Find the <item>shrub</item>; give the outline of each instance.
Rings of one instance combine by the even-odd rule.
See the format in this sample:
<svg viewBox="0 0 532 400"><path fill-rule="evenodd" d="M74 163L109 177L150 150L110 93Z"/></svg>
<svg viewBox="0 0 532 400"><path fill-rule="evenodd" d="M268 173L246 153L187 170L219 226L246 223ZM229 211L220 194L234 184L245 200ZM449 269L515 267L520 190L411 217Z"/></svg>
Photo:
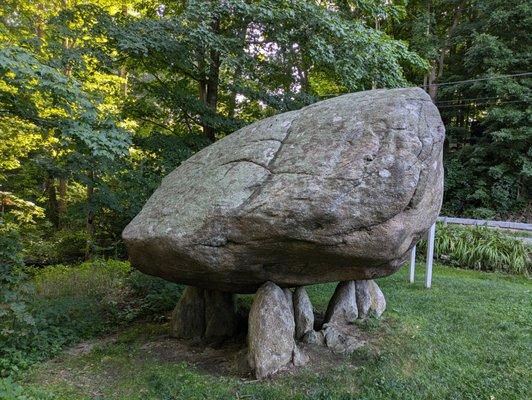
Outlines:
<svg viewBox="0 0 532 400"><path fill-rule="evenodd" d="M13 224L6 223L0 219L0 265L21 265L22 261L21 253L22 247L20 236L17 227Z"/></svg>
<svg viewBox="0 0 532 400"><path fill-rule="evenodd" d="M40 297L48 299L56 299L68 297L85 297L97 299L102 304L106 304L109 311L116 314L115 319L130 321L141 317L158 320L165 318L165 313L174 307L182 293L182 287L173 283L132 270L128 262L116 260L97 260L90 262L86 262L76 266L71 266L59 264L40 269L32 269L37 293Z"/></svg>
<svg viewBox="0 0 532 400"><path fill-rule="evenodd" d="M32 278L36 289L34 294L28 298L28 311L32 317L32 325L24 329L11 329L12 334L4 337L0 347L0 376L10 375L39 361L53 356L66 346L84 339L106 332L115 331L125 323L140 318L159 320L166 318L167 311L174 307L182 291L181 286L131 270L129 263L115 260L97 260L73 266L59 264L43 268L29 267L25 269ZM22 287L16 284L11 288L18 294Z"/></svg>
<svg viewBox="0 0 532 400"><path fill-rule="evenodd" d="M124 317L128 320L139 318L148 318L152 320L160 320L165 318L165 314L175 306L183 290L183 286L144 274L134 269L128 278L128 284L131 290L132 298L127 310L124 310Z"/></svg>
<svg viewBox="0 0 532 400"><path fill-rule="evenodd" d="M87 249L88 239L86 232L82 231L78 231L62 230L48 235L46 231L27 230L24 236L23 251L24 259L27 264L42 265L47 265L57 263L71 263L83 260Z"/></svg>
<svg viewBox="0 0 532 400"><path fill-rule="evenodd" d="M49 399L51 400L55 397L41 389L27 388L23 387L18 384L14 382L9 378L0 378L0 399L5 400L45 400Z"/></svg>
<svg viewBox="0 0 532 400"><path fill-rule="evenodd" d="M55 355L65 346L80 340L108 331L116 329L120 322L113 309L119 297L125 297L123 287L129 271L129 264L121 262L110 262L99 261L91 263L85 263L75 267L60 265L42 269L28 268L29 275L33 274L33 282L36 289L31 296L27 296L24 310L32 322L25 325L19 323L12 329L11 317L3 321L4 330L10 334L1 336L2 344L0 348L0 376L10 375L37 362ZM20 297L25 281L12 286L12 294Z"/></svg>
<svg viewBox="0 0 532 400"><path fill-rule="evenodd" d="M522 241L511 237L498 230L485 227L465 227L457 225L438 223L436 231L435 246L435 256L443 262L460 267L488 271L499 271L507 273L522 274L528 275L531 271L530 248ZM424 240L421 245L422 250L427 246Z"/></svg>
<svg viewBox="0 0 532 400"><path fill-rule="evenodd" d="M122 298L124 293L126 280L130 272L130 268L129 263L115 260L97 260L86 262L76 266L69 266L60 264L36 270L34 277L35 286L38 294L44 298L79 297L94 297L109 300L115 299L117 301Z"/></svg>
<svg viewBox="0 0 532 400"><path fill-rule="evenodd" d="M28 309L28 301L32 294L33 287L28 284L26 275L22 273L21 268L22 263L20 255L21 246L17 228L13 225L3 223L0 227L0 365L7 344L12 338L27 334L28 330L36 323Z"/></svg>

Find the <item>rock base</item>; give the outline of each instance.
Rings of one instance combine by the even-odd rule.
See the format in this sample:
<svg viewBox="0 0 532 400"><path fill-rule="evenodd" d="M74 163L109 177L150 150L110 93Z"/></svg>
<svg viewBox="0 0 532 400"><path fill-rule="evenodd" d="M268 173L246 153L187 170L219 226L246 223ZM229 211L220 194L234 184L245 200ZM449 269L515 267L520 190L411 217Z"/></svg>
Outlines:
<svg viewBox="0 0 532 400"><path fill-rule="evenodd" d="M288 366L296 356L298 364L301 358L295 342L295 324L292 297L289 290L284 290L269 281L258 289L250 311L248 323L248 362L258 380L269 376Z"/></svg>
<svg viewBox="0 0 532 400"><path fill-rule="evenodd" d="M248 361L258 380L267 377L285 368L302 365L308 362L308 357L297 344L297 340L312 345L325 346L335 353L349 353L366 344L356 335L356 327L352 324L358 319L363 319L371 316L380 317L385 309L386 305L384 297L377 284L371 280L347 281L339 283L328 306L324 323L319 331L314 330L314 315L311 302L304 288L299 286L293 293L270 282L263 285L257 292L249 315L248 350Z"/></svg>
<svg viewBox="0 0 532 400"><path fill-rule="evenodd" d="M188 286L185 290L174 310L173 310L170 322L170 330L172 336L180 339L211 340L219 340L230 337L236 334L237 330L237 322L236 309L234 299L234 294L220 291L203 289L195 287Z"/></svg>
<svg viewBox="0 0 532 400"><path fill-rule="evenodd" d="M297 287L293 293L290 289L283 289L270 281L262 285L256 293L248 316L247 361L257 379L266 378L286 368L302 366L310 360L304 349L305 345L324 346L334 353L344 354L349 353L364 345L365 341L361 339L354 321L372 316L380 317L386 306L384 296L376 283L372 280L340 282L337 287L329 303L322 326L315 330L315 320L312 305L304 287ZM187 287L172 314L171 331L173 336L182 339L222 339L237 335L237 318L235 307L234 296L229 293L192 287ZM306 344L298 346L298 342Z"/></svg>

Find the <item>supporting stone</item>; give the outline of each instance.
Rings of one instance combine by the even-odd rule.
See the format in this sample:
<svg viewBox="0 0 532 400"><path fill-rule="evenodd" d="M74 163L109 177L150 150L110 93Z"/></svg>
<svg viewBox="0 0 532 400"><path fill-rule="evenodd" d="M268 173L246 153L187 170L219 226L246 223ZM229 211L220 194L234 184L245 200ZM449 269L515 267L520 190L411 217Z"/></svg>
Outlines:
<svg viewBox="0 0 532 400"><path fill-rule="evenodd" d="M237 328L237 319L233 294L214 290L207 290L191 286L187 286L182 295L178 303L172 313L170 324L171 336L182 339L219 339L233 336L236 332Z"/></svg>
<svg viewBox="0 0 532 400"><path fill-rule="evenodd" d="M369 285L371 298L372 299L371 303L370 310L376 317L380 317L386 309L386 301L384 295L379 287L375 281L371 280Z"/></svg>
<svg viewBox="0 0 532 400"><path fill-rule="evenodd" d="M361 341L350 332L346 325L329 324L325 324L322 330L326 346L335 353L351 353L358 348L362 346L365 343Z"/></svg>
<svg viewBox="0 0 532 400"><path fill-rule="evenodd" d="M297 340L301 340L306 334L313 330L314 322L314 317L312 305L309 298L307 293L304 287L298 287L295 291L293 296L293 300L295 323L295 336Z"/></svg>
<svg viewBox="0 0 532 400"><path fill-rule="evenodd" d="M328 306L325 317L325 323L330 324L347 324L355 322L358 316L358 310L356 300L356 286L355 281L345 281L338 284Z"/></svg>
<svg viewBox="0 0 532 400"><path fill-rule="evenodd" d="M356 299L358 310L359 318L365 318L372 315L380 317L386 308L386 304L384 296L377 284L372 280L358 280L356 283Z"/></svg>
<svg viewBox="0 0 532 400"><path fill-rule="evenodd" d="M308 355L304 352L296 345L294 348L292 358L292 362L294 366L299 367L304 365L308 363L310 359Z"/></svg>
<svg viewBox="0 0 532 400"><path fill-rule="evenodd" d="M172 313L170 324L171 336L181 339L198 339L204 337L205 327L205 302L204 289L191 286L187 286Z"/></svg>
<svg viewBox="0 0 532 400"><path fill-rule="evenodd" d="M227 292L223 292L215 290L205 290L205 337L211 339L232 337L237 332L237 320L235 303L234 298L234 294Z"/></svg>
<svg viewBox="0 0 532 400"><path fill-rule="evenodd" d="M248 325L248 361L250 366L254 371L257 378L262 379L275 373L287 366L292 362L296 348L294 337L295 333L295 325L292 305L288 298L286 291L271 282L267 282L259 288L255 295L250 311Z"/></svg>
<svg viewBox="0 0 532 400"><path fill-rule="evenodd" d="M370 311L371 303L371 296L369 286L369 280L356 280L356 301L358 310L358 314L359 318L363 318L367 317Z"/></svg>
<svg viewBox="0 0 532 400"><path fill-rule="evenodd" d="M335 324L325 324L322 330L324 337L326 346L336 353L341 353L345 352L345 346L347 341L347 337L340 332Z"/></svg>
<svg viewBox="0 0 532 400"><path fill-rule="evenodd" d="M302 341L303 342L308 344L319 345L323 346L325 343L324 333L321 331L315 331L313 330L308 332L303 336Z"/></svg>
<svg viewBox="0 0 532 400"><path fill-rule="evenodd" d="M290 304L291 305L293 305L293 291L288 288L284 288L283 291L285 295L287 300Z"/></svg>
<svg viewBox="0 0 532 400"><path fill-rule="evenodd" d="M335 353L349 353L364 344L356 336L356 327L349 324L354 323L357 318L365 318L370 315L374 315L380 317L386 306L385 298L377 284L372 280L359 280L355 281L347 281L339 283L329 303L325 318L325 322L320 333L308 332L303 338L303 342L318 344L323 343Z"/></svg>

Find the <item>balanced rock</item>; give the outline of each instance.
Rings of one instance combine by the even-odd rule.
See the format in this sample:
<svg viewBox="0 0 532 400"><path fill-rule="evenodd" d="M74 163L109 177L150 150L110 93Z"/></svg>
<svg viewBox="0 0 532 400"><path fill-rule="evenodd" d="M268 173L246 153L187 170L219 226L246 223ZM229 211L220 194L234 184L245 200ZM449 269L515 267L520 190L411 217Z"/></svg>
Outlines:
<svg viewBox="0 0 532 400"><path fill-rule="evenodd" d="M248 329L248 361L258 380L271 375L291 364L295 354L298 360L303 359L297 350L294 338L295 330L293 307L285 292L278 286L268 281L256 292L249 314Z"/></svg>
<svg viewBox="0 0 532 400"><path fill-rule="evenodd" d="M304 108L265 119L238 130L197 153L168 175L123 233L132 265L144 272L180 283L214 289L251 294L266 281L271 281L285 288L324 282L373 279L391 274L407 259L410 250L434 222L440 210L443 188L442 149L444 128L437 109L424 91L418 88L375 90L349 94L319 102Z"/></svg>

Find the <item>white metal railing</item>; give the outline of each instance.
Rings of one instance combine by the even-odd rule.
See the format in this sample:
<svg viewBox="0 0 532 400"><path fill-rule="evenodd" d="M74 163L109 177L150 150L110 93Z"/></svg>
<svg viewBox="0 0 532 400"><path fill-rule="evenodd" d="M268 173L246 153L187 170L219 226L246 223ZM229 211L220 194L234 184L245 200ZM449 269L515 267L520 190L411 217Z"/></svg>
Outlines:
<svg viewBox="0 0 532 400"><path fill-rule="evenodd" d="M425 288L430 288L432 281L432 270L433 264L434 248L435 232L436 224L434 223L430 228L428 233L427 250L426 264L425 283ZM409 274L409 282L413 283L415 279L415 273L416 251L416 246L414 246L411 251L410 263Z"/></svg>
<svg viewBox="0 0 532 400"><path fill-rule="evenodd" d="M438 217L436 220L444 223L468 225L480 226L484 226L496 228L509 229L527 231L532 231L532 224L507 221L479 220L473 219L449 217ZM434 250L435 232L436 224L434 223L430 228L428 233L426 265L425 280L425 287L430 289L432 281L432 273ZM415 279L416 246L414 246L411 251L409 274L409 282L413 283Z"/></svg>
<svg viewBox="0 0 532 400"><path fill-rule="evenodd" d="M443 216L437 218L437 222L438 221L445 223L481 226L485 226L497 228L519 230L528 231L532 231L532 224L527 223L523 223L508 221L482 220L463 218L447 217Z"/></svg>

